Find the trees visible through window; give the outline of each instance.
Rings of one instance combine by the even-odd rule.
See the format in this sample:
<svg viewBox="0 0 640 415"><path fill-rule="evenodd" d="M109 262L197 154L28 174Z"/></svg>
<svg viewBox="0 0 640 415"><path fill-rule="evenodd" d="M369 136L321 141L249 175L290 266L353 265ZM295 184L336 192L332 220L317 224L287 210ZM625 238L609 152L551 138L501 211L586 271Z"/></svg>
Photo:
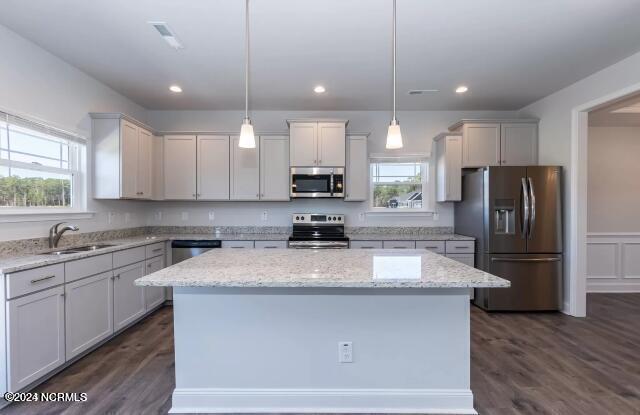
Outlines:
<svg viewBox="0 0 640 415"><path fill-rule="evenodd" d="M426 206L426 202L424 196L426 193L427 174L426 163L422 162L371 162L371 170L372 208L375 210L395 209L402 210L423 210Z"/></svg>
<svg viewBox="0 0 640 415"><path fill-rule="evenodd" d="M28 122L13 122L11 116L0 113L4 120L0 120L0 212L14 208L56 208L69 209L78 206L76 186L80 186L80 159L85 145L64 138L39 126L30 128Z"/></svg>

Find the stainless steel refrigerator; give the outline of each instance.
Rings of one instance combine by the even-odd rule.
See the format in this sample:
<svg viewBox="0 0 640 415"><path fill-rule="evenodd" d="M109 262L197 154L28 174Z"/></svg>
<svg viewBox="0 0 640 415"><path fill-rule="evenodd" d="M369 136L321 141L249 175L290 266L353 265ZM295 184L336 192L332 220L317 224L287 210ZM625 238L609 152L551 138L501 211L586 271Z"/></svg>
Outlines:
<svg viewBox="0 0 640 415"><path fill-rule="evenodd" d="M455 204L455 233L476 237L475 259L477 268L509 280L512 287L505 289L475 289L474 304L486 310L499 311L540 311L560 309L563 281L561 179L561 166L498 166L482 168L475 171L466 171L462 179L462 201Z"/></svg>

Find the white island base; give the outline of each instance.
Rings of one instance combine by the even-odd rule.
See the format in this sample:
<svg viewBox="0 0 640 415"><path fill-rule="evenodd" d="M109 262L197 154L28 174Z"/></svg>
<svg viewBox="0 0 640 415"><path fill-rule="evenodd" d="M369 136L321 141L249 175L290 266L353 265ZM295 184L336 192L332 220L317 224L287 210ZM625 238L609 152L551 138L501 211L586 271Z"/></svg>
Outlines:
<svg viewBox="0 0 640 415"><path fill-rule="evenodd" d="M311 412L316 413L438 413L475 414L470 386L470 309L468 288L256 288L183 287L174 287L175 356L176 382L171 413ZM340 363L339 342L353 342L353 363Z"/></svg>

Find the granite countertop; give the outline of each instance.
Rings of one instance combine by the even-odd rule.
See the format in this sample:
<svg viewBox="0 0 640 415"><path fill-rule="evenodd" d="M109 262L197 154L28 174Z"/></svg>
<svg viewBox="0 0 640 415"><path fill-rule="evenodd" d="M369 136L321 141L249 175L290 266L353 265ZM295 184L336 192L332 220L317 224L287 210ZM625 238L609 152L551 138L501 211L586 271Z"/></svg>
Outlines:
<svg viewBox="0 0 640 415"><path fill-rule="evenodd" d="M353 233L346 235L353 241L382 241L386 240L391 241L405 240L424 241L473 241L475 238L467 236L455 234L422 234L400 233Z"/></svg>
<svg viewBox="0 0 640 415"><path fill-rule="evenodd" d="M268 250L255 250L250 253L240 250L213 250L136 280L136 285L149 286L220 287L308 287L365 288L369 287L384 288L461 288L484 287L509 287L508 281L437 254L422 250L349 250L306 250L272 249Z"/></svg>

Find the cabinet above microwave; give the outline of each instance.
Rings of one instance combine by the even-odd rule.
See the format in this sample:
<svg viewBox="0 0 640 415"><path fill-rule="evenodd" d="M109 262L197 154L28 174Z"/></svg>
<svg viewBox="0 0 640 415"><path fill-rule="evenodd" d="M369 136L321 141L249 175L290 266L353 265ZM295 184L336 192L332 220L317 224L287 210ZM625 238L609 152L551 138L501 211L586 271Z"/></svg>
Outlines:
<svg viewBox="0 0 640 415"><path fill-rule="evenodd" d="M345 167L346 139L346 126L349 121L343 120L326 120L322 121L304 120L288 120L290 131L290 165L293 167Z"/></svg>

